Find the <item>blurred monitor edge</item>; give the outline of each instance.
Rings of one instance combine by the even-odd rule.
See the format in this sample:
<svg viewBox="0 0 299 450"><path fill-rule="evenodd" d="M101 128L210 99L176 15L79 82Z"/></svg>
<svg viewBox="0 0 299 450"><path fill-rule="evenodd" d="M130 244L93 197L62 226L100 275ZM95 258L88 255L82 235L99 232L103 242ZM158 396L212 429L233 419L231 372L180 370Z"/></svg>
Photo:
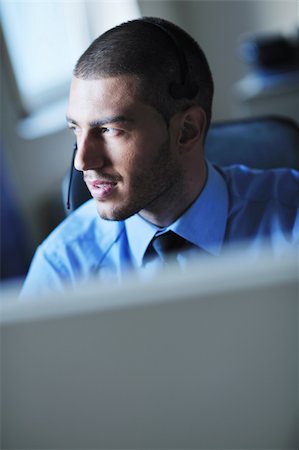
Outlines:
<svg viewBox="0 0 299 450"><path fill-rule="evenodd" d="M287 250L282 259L276 260L267 249L255 260L244 256L242 249L230 250L217 259L200 258L188 273L178 273L173 267L151 281L136 280L132 275L120 286L92 282L80 289L40 301L9 301L1 303L1 409L2 448L185 448L281 448L298 449L298 248Z"/></svg>

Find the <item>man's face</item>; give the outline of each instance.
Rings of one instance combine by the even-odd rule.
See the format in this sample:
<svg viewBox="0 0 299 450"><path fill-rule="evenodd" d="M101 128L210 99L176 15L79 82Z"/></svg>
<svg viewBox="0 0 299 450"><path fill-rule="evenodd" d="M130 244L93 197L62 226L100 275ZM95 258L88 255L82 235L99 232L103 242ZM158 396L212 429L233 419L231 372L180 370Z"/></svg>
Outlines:
<svg viewBox="0 0 299 450"><path fill-rule="evenodd" d="M75 132L78 148L75 160L76 169L83 171L84 179L96 203L98 212L102 218L112 220L123 220L138 212L150 220L168 207L169 201L173 201L176 194L176 186L181 177L181 167L178 154L169 130L162 116L153 108L138 100L135 92L136 82L133 76L122 76L105 79L87 80L73 78L71 86L67 117L69 126Z"/></svg>

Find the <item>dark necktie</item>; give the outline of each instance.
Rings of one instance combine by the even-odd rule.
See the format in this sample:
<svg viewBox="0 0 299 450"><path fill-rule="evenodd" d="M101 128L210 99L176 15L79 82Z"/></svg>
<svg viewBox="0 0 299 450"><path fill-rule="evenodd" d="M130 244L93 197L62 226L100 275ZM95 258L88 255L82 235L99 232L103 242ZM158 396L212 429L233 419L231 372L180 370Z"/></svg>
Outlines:
<svg viewBox="0 0 299 450"><path fill-rule="evenodd" d="M175 260L175 255L180 251L184 251L195 247L183 238L172 231L167 232L162 234L154 237L149 245L148 249L145 255L145 257L152 255L156 253L164 264L168 263Z"/></svg>

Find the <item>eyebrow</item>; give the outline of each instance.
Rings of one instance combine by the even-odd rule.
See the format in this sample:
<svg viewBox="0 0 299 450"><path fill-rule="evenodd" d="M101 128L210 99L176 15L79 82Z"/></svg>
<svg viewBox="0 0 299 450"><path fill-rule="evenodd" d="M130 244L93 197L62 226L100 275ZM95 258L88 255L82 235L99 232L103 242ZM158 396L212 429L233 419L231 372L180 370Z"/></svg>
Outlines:
<svg viewBox="0 0 299 450"><path fill-rule="evenodd" d="M107 117L103 119L95 120L91 122L87 124L92 128L103 126L112 123L129 122L133 122L133 120L129 118L122 115L117 115L119 116L113 116ZM78 125L76 121L70 117L66 116L67 123L68 122L77 125Z"/></svg>

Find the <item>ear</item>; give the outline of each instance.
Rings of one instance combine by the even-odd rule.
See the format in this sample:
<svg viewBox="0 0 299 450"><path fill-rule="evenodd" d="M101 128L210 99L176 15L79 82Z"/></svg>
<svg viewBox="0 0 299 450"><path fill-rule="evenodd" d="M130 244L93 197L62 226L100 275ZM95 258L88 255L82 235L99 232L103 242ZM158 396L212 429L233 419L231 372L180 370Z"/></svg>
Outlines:
<svg viewBox="0 0 299 450"><path fill-rule="evenodd" d="M200 143L202 144L203 142L206 126L206 115L202 108L198 106L192 106L182 113L180 120L180 129L178 135L178 144L181 149L189 150Z"/></svg>

